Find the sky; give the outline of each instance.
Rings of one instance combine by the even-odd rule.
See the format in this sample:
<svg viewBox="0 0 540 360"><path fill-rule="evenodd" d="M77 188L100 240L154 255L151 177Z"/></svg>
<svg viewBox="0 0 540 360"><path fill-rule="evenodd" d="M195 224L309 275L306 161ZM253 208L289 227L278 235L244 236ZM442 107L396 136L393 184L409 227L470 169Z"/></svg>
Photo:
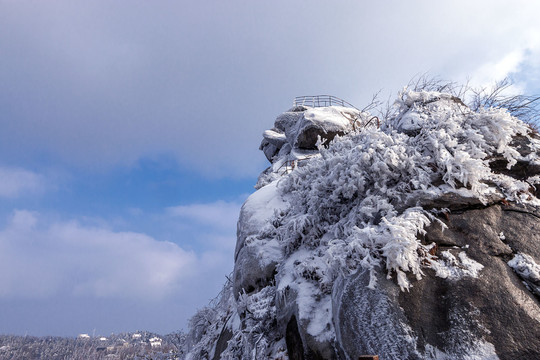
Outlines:
<svg viewBox="0 0 540 360"><path fill-rule="evenodd" d="M410 80L423 74L484 87L508 76L515 81L515 90L530 94L540 93L540 3L529 1L333 1L253 1L27 0L0 0L0 334L77 336L80 332L99 335L147 329L162 334L186 329L189 318L218 294L232 268L239 209L268 163L258 148L264 130L272 127L276 116L290 107L295 96L325 94L336 95L361 108L380 90L383 97L394 96Z"/></svg>

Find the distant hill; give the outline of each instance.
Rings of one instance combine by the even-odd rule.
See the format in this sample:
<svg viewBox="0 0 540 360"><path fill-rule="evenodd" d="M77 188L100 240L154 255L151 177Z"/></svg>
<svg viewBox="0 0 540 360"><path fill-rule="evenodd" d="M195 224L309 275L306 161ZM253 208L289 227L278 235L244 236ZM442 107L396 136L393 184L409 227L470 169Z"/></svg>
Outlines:
<svg viewBox="0 0 540 360"><path fill-rule="evenodd" d="M82 333L78 338L58 337L43 337L0 335L0 359L27 360L33 359L56 360L123 359L140 359L169 360L184 359L183 350L186 336L182 333L174 333L163 336L148 332L129 333L115 334L108 336L92 337Z"/></svg>

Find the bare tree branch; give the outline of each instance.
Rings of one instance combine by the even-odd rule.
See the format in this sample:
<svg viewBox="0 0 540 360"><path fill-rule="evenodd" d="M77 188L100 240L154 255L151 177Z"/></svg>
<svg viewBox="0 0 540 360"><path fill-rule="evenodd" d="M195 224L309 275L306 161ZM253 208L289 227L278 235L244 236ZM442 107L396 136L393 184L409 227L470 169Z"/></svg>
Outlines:
<svg viewBox="0 0 540 360"><path fill-rule="evenodd" d="M482 109L494 108L505 109L513 116L529 124L532 128L537 129L540 125L540 95L532 95L514 94L510 91L513 83L509 77L496 82L490 87L472 87L468 79L465 84L461 84L436 77L432 77L427 74L423 74L410 80L406 87L411 90L416 91L433 91L450 94L458 98L473 111L478 111ZM390 104L388 102L379 111L383 122L394 115ZM375 102L372 100L369 107Z"/></svg>

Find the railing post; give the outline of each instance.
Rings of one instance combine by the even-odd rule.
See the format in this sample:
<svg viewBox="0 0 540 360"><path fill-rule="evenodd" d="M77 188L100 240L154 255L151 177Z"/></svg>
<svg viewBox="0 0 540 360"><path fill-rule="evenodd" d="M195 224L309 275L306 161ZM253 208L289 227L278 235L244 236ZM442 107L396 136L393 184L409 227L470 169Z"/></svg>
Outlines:
<svg viewBox="0 0 540 360"><path fill-rule="evenodd" d="M302 105L314 107L328 106L339 105L344 107L348 107L353 108L359 110L359 109L344 100L331 95L317 95L315 96L305 96L295 97L293 104L293 106L297 106Z"/></svg>

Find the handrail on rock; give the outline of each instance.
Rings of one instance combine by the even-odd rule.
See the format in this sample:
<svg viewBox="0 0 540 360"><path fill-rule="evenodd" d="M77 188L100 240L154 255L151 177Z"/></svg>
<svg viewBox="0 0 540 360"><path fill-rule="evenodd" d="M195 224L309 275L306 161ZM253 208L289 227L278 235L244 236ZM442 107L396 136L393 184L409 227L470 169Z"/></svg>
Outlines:
<svg viewBox="0 0 540 360"><path fill-rule="evenodd" d="M339 106L356 109L361 113L363 112L353 105L344 100L331 95L317 95L315 96L303 96L295 97L293 103L293 107L300 106L318 107ZM360 118L360 113L352 118L347 117L351 123L353 131L359 131L369 126L373 126L380 127L380 121L378 116L372 116L363 124ZM299 166L299 163L310 159L313 156L306 156L308 157L284 161L276 171L278 174L285 175L292 171Z"/></svg>
<svg viewBox="0 0 540 360"><path fill-rule="evenodd" d="M353 105L346 101L337 97L330 95L315 95L313 96L303 96L295 97L293 102L293 106L299 106L303 105L304 106L316 107L339 106L352 108L361 111Z"/></svg>

